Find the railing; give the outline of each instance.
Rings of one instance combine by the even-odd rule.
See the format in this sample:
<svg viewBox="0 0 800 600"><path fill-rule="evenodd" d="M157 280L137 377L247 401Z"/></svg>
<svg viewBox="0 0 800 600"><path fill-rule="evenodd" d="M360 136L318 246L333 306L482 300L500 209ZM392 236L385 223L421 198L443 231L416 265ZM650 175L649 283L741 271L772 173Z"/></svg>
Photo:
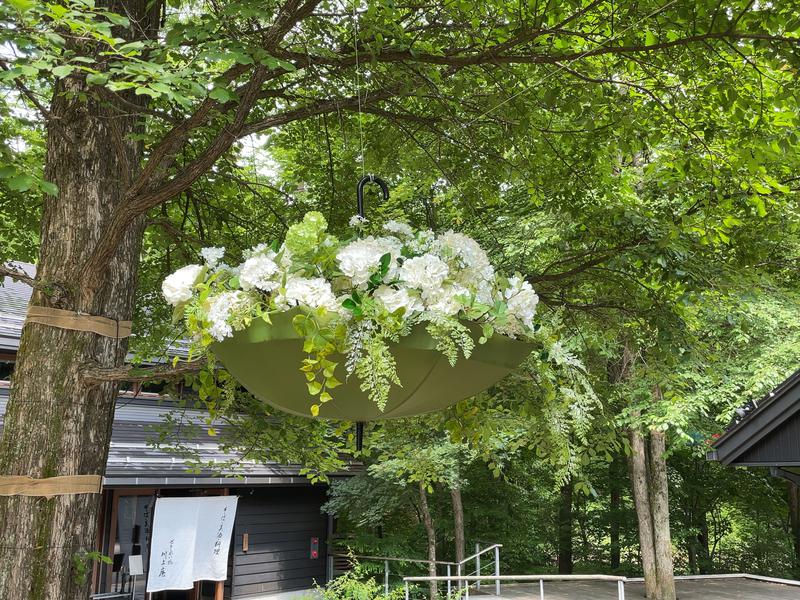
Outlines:
<svg viewBox="0 0 800 600"><path fill-rule="evenodd" d="M404 577L405 593L406 600L410 600L410 583L436 582L443 581L455 581L468 583L464 586L465 594L464 599L469 599L469 583L485 580L495 580L498 586L500 581L517 582L539 582L540 600L545 600L544 581L617 581L618 600L625 600L624 585L627 579L622 576L600 575L488 575L486 576L442 576L432 577L418 576Z"/></svg>
<svg viewBox="0 0 800 600"><path fill-rule="evenodd" d="M503 544L492 544L481 550L480 544L476 544L476 552L472 555L459 562L444 561L432 561L426 559L416 559L380 556L355 555L340 553L331 553L329 556L331 560L335 558L350 558L384 563L384 594L389 595L390 562L395 562L430 565L432 562L436 565L445 565L447 575L436 580L446 582L447 596L451 596L453 583L456 582L460 591L462 581L466 581L465 577L479 576L477 588L481 579L495 579L496 595L500 596L500 571L499 554ZM491 552L494 576L481 578L481 557ZM475 561L475 571L470 574L462 574L467 564ZM456 576L451 572L455 566Z"/></svg>

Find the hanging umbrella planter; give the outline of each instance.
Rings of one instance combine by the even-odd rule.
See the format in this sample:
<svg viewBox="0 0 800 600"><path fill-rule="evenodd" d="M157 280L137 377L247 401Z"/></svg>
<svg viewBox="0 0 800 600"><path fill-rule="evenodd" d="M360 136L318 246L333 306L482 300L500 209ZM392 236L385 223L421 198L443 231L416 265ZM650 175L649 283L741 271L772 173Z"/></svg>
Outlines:
<svg viewBox="0 0 800 600"><path fill-rule="evenodd" d="M358 182L358 215L350 221L355 235L343 241L330 234L322 214L309 211L301 222L290 227L283 244L262 244L250 250L237 268L223 264L223 248L203 249L204 265L187 265L166 278L161 289L199 349L214 358L252 394L276 408L299 416L317 416L358 422L415 415L438 410L483 391L515 369L533 351L534 317L539 297L520 276L507 278L496 274L485 252L468 236L450 231L438 235L428 230L418 231L393 220L378 228L363 217L363 185L376 182L388 199L386 183L370 175Z"/></svg>

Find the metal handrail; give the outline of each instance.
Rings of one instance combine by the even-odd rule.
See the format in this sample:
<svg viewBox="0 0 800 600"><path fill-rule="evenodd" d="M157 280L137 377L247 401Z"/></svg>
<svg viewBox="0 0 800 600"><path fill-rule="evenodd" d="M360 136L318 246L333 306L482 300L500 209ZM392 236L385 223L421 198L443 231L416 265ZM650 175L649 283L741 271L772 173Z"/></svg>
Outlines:
<svg viewBox="0 0 800 600"><path fill-rule="evenodd" d="M616 581L618 590L618 600L625 600L624 584L627 580L625 576L602 575L498 575L476 576L462 576L416 576L404 577L405 595L406 600L410 600L410 592L409 583L421 582L457 581L458 583L465 582L478 582L484 580L504 581L538 581L540 585L540 600L544 600L544 581ZM465 588L465 598L469 599L469 584Z"/></svg>
<svg viewBox="0 0 800 600"><path fill-rule="evenodd" d="M466 558L459 562L462 564L475 559L479 556L483 554L496 548L502 548L504 544L493 544L485 548ZM452 564L458 564L457 562Z"/></svg>
<svg viewBox="0 0 800 600"><path fill-rule="evenodd" d="M347 553L330 553L329 557L350 558L361 560L383 561L384 565L384 581L385 595L389 595L389 562L414 563L428 565L445 565L447 569L447 576L442 580L447 582L447 595L451 594L453 581L457 582L460 589L463 578L462 567L470 561L476 561L476 575L480 576L481 565L480 556L490 552L494 552L494 561L495 575L490 578L495 581L496 595L500 595L499 566L499 552L503 544L492 544L457 562L447 561L432 561L428 559L418 559L394 557L361 555L355 555ZM456 576L452 576L452 567L456 567ZM479 580L476 587L480 588Z"/></svg>
<svg viewBox="0 0 800 600"><path fill-rule="evenodd" d="M355 555L344 553L332 553L331 556L338 557L351 558L367 560L394 561L395 562L406 562L428 564L435 563L433 564L456 565L459 563L446 561L431 561L427 559L397 558L399 557L368 556L366 555Z"/></svg>

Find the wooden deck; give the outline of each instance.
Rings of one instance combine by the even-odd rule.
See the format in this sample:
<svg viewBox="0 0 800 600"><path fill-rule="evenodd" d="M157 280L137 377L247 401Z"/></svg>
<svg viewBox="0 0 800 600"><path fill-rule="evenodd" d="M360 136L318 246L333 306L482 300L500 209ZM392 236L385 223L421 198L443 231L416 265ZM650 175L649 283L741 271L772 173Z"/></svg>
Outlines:
<svg viewBox="0 0 800 600"><path fill-rule="evenodd" d="M676 581L678 600L800 600L800 587L737 577L710 579L685 579ZM617 600L617 584L612 582L545 582L545 600ZM539 600L539 584L503 584L501 599L506 600ZM627 582L625 586L625 600L638 600L645 597L642 582ZM484 590L480 594L470 593L471 597L485 599L497 597L486 593L495 591L493 585L484 584Z"/></svg>

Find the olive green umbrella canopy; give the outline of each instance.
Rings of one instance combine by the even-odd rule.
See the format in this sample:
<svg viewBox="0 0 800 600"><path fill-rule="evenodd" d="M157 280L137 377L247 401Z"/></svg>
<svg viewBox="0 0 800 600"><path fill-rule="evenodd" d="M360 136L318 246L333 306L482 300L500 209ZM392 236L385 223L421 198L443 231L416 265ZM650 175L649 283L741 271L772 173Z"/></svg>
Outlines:
<svg viewBox="0 0 800 600"><path fill-rule="evenodd" d="M462 399L476 395L501 379L518 366L532 352L532 345L496 334L484 344L477 343L481 333L480 326L466 322L476 343L474 351L469 359L460 357L455 366L450 366L423 325L416 325L410 334L390 345L402 387L394 385L383 413L360 389L360 381L353 375L332 391L333 400L321 405L319 416L334 419L361 421L411 416L442 409ZM310 408L316 401L308 393L304 375L299 369L306 355L303 351L303 339L293 328L292 319L297 313L297 309L272 315L272 325L257 319L247 328L220 342L213 344L212 349L225 367L241 384L257 397L278 409L300 416L311 417ZM336 378L344 379L344 356L335 355L328 358L338 363Z"/></svg>

